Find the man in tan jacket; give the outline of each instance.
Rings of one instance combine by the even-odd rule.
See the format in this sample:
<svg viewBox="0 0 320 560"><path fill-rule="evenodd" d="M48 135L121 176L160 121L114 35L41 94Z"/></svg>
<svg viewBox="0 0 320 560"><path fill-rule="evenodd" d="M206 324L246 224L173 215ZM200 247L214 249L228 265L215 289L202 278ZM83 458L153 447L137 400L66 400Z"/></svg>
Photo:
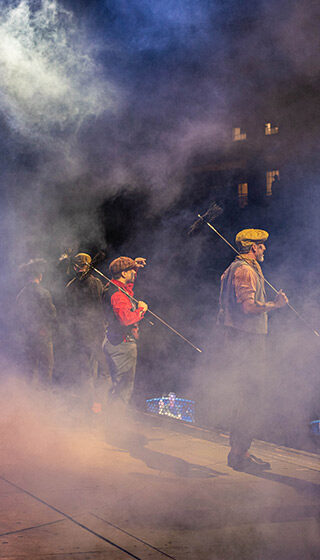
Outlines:
<svg viewBox="0 0 320 560"><path fill-rule="evenodd" d="M260 264L264 261L265 245L269 235L266 231L258 229L246 229L239 232L236 237L236 243L240 253L222 275L221 280L219 322L224 328L225 333L226 349L231 358L230 366L235 377L234 387L237 401L234 412L230 434L230 442L231 448L228 458L228 465L236 470L250 470L270 468L270 464L249 454L249 449L253 438L259 427L262 403L262 391L266 373L265 366L266 337L268 330L268 314L271 310L283 307L289 302L286 295L280 290L274 301L266 301L265 286L264 278Z"/></svg>

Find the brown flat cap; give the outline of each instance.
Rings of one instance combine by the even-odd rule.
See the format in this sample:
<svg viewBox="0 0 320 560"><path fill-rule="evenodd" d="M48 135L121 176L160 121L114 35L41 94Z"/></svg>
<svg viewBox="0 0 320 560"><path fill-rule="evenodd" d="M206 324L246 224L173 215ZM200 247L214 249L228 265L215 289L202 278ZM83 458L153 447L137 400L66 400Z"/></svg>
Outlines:
<svg viewBox="0 0 320 560"><path fill-rule="evenodd" d="M138 267L137 266L134 260L129 257L126 257L122 256L113 260L109 266L109 271L110 273L113 277L118 275L122 272L132 269L136 269Z"/></svg>

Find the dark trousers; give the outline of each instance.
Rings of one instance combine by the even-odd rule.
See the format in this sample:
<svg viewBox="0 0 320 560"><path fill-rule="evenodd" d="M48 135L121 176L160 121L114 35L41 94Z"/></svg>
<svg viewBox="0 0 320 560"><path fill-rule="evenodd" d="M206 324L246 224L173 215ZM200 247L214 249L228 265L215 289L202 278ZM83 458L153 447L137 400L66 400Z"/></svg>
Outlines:
<svg viewBox="0 0 320 560"><path fill-rule="evenodd" d="M24 346L25 350L26 366L33 385L35 386L46 385L50 385L52 382L52 376L54 363L53 346L52 337L49 335L31 334L26 337Z"/></svg>
<svg viewBox="0 0 320 560"><path fill-rule="evenodd" d="M120 401L124 404L127 405L133 393L137 359L137 345L135 341L122 342L119 344L114 345L106 338L104 342L103 347L109 364L113 385L111 398L115 401Z"/></svg>
<svg viewBox="0 0 320 560"><path fill-rule="evenodd" d="M265 421L264 405L265 401L266 363L266 335L246 333L237 329L227 328L225 335L225 347L228 354L228 367L232 368L233 390L233 412L230 433L230 443L233 453L241 455L249 450L253 438L258 435Z"/></svg>
<svg viewBox="0 0 320 560"><path fill-rule="evenodd" d="M72 387L73 392L81 402L83 407L91 410L95 403L101 403L104 409L107 404L112 383L108 365L105 354L102 349L103 335L100 331L91 333L86 324L84 328L77 327L72 331L68 330L68 353L69 361L68 376L67 380Z"/></svg>

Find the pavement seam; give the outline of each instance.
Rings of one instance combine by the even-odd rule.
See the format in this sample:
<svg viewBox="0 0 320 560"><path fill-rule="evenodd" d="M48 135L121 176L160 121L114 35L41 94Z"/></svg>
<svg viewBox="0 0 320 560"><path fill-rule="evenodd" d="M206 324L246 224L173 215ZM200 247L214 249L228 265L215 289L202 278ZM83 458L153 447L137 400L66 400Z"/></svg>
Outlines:
<svg viewBox="0 0 320 560"><path fill-rule="evenodd" d="M114 528L115 528L120 531L147 546L163 555L168 558L173 559L171 560L176 560L175 558L147 542L140 538L132 534L118 526L107 520L91 512L90 511L90 515L104 522Z"/></svg>
<svg viewBox="0 0 320 560"><path fill-rule="evenodd" d="M78 521L74 518L68 514L59 509L32 493L20 486L0 475L0 479L24 493L26 494L35 500L41 503L67 519L79 527L90 533L105 542L125 553L132 558L136 560L142 560L141 558L136 556L117 544L83 524Z"/></svg>
<svg viewBox="0 0 320 560"><path fill-rule="evenodd" d="M16 530L3 533L0 534L0 538L11 535L17 534L31 530L40 528L56 524L61 523L65 521L65 519L62 519L54 521L45 523L32 526L19 529Z"/></svg>

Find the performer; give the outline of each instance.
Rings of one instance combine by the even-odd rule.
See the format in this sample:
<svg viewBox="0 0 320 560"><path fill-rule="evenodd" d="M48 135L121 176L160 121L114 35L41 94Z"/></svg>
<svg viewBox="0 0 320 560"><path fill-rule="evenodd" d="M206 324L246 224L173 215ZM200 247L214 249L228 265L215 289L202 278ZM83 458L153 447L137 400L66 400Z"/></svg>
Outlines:
<svg viewBox="0 0 320 560"><path fill-rule="evenodd" d="M269 235L266 231L257 229L246 229L239 232L236 237L236 243L241 256L237 256L221 277L220 306L218 321L225 329L225 348L229 356L229 364L238 377L234 388L237 395L238 402L235 408L230 434L230 444L231 448L228 458L228 465L236 470L249 470L270 468L270 464L248 453L253 438L257 432L262 411L262 394L265 375L265 358L268 312L274 309L284 307L288 302L286 295L280 290L274 301L265 302L265 290L264 279L260 264L264 261L265 243Z"/></svg>
<svg viewBox="0 0 320 560"><path fill-rule="evenodd" d="M137 269L146 266L146 259L139 257L134 260L128 257L119 257L112 261L109 267L109 272L113 280L113 284L110 283L105 293L106 298L108 326L104 343L104 348L110 367L113 384L113 399L127 406L133 392L137 358L137 340L139 336L139 324L143 318L148 308L147 304L140 300L137 305L132 299L134 295L133 288ZM119 290L117 286L125 290L126 294Z"/></svg>
<svg viewBox="0 0 320 560"><path fill-rule="evenodd" d="M42 383L51 385L54 362L53 347L53 330L56 326L56 309L53 303L50 292L41 285L46 265L45 259L34 259L25 264L21 265L20 269L27 283L19 293L16 299L16 314L19 334L19 338L24 350L24 355L28 371L33 385L37 386Z"/></svg>
<svg viewBox="0 0 320 560"><path fill-rule="evenodd" d="M68 283L66 287L67 321L72 364L73 383L78 386L84 383L89 383L89 392L87 396L90 400L89 404L96 413L101 410L102 402L106 401L112 384L108 366L102 347L105 327L102 304L103 286L102 281L91 274L90 265L92 260L89 254L83 253L78 253L71 260L73 266L74 276Z"/></svg>

